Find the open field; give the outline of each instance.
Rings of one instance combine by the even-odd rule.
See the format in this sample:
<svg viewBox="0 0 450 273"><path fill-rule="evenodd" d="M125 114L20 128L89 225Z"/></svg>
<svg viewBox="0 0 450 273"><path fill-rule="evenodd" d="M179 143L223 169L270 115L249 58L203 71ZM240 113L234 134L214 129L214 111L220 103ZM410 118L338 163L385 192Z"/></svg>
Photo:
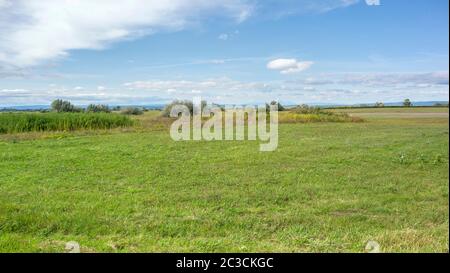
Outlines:
<svg viewBox="0 0 450 273"><path fill-rule="evenodd" d="M390 108L371 108L349 109L337 109L327 110L333 113L347 113L352 116L357 116L363 118L367 118L371 119L376 118L448 118L449 114L448 108L432 107L415 107L411 108L395 107Z"/></svg>
<svg viewBox="0 0 450 273"><path fill-rule="evenodd" d="M258 141L235 142L173 142L167 130L168 121L156 118L156 111L135 117L142 124L134 128L93 132L29 133L0 136L0 252L62 252L66 241L78 241L84 252L362 252L368 239L379 242L383 252L449 252L449 168L448 155L449 141L448 108L415 109L385 109L353 109L337 110L364 117L365 122L339 123L297 123L281 124L279 128L279 148L273 153L260 153Z"/></svg>

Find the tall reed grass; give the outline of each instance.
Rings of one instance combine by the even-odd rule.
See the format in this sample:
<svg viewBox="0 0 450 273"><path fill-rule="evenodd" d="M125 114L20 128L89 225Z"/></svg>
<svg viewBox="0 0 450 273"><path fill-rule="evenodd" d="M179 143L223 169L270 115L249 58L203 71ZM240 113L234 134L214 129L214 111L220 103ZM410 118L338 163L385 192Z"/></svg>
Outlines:
<svg viewBox="0 0 450 273"><path fill-rule="evenodd" d="M354 117L344 113L319 112L315 113L309 113L287 112L279 112L279 123L303 123L326 122L361 122L364 120L358 117Z"/></svg>
<svg viewBox="0 0 450 273"><path fill-rule="evenodd" d="M117 114L105 113L0 113L0 133L16 133L36 131L70 131L82 129L86 129L90 130L95 129L109 129L119 127L124 127L133 125L134 121L129 118L129 117Z"/></svg>

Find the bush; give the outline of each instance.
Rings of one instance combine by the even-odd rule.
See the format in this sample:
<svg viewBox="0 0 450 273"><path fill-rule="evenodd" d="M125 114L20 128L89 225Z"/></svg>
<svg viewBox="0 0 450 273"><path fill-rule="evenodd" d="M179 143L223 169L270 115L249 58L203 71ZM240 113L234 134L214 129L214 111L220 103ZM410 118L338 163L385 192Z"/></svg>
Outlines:
<svg viewBox="0 0 450 273"><path fill-rule="evenodd" d="M405 99L403 103L403 106L406 107L411 107L412 105L412 101L411 103L410 99Z"/></svg>
<svg viewBox="0 0 450 273"><path fill-rule="evenodd" d="M304 114L294 112L290 112L286 112L280 113L279 118L279 123L301 123L324 122L363 122L362 118L349 116L348 114L342 113L330 113L326 112L318 113L302 113Z"/></svg>
<svg viewBox="0 0 450 273"><path fill-rule="evenodd" d="M278 107L278 111L281 112L279 111L284 111L286 110L284 106L282 106L279 102L275 101L273 101L269 104L266 103L266 112L269 112L270 110L270 105L277 105Z"/></svg>
<svg viewBox="0 0 450 273"><path fill-rule="evenodd" d="M106 113L110 113L111 111L108 105L99 105L91 104L86 108L86 112L91 113L98 113L102 112Z"/></svg>
<svg viewBox="0 0 450 273"><path fill-rule="evenodd" d="M52 111L59 112L81 112L82 109L77 107L76 107L68 101L60 100L62 99L56 99L58 100L54 100L51 104L51 107Z"/></svg>
<svg viewBox="0 0 450 273"><path fill-rule="evenodd" d="M184 105L189 109L191 116L193 113L193 105L192 101L184 100L176 100L170 103L171 104L166 105L162 111L161 115L164 117L170 117L170 113L174 105ZM206 107L207 103L206 101L202 101L201 104L202 109L204 109Z"/></svg>
<svg viewBox="0 0 450 273"><path fill-rule="evenodd" d="M345 113L335 113L330 111L326 111L318 107L314 107L303 104L283 113L279 114L279 123L298 123L321 122L362 122L363 120L358 117L352 117Z"/></svg>
<svg viewBox="0 0 450 273"><path fill-rule="evenodd" d="M122 110L121 109L121 114L126 115L141 115L143 114L143 110L141 108L137 107L128 107L126 108Z"/></svg>
<svg viewBox="0 0 450 273"><path fill-rule="evenodd" d="M327 115L332 113L324 111L321 108L317 107L309 106L305 104L301 105L299 105L290 111L299 114L325 114Z"/></svg>
<svg viewBox="0 0 450 273"><path fill-rule="evenodd" d="M80 129L109 129L117 127L124 127L133 125L133 122L130 118L116 114L96 113L97 114L89 113L5 113L0 115L0 133L17 133L35 131L70 131Z"/></svg>

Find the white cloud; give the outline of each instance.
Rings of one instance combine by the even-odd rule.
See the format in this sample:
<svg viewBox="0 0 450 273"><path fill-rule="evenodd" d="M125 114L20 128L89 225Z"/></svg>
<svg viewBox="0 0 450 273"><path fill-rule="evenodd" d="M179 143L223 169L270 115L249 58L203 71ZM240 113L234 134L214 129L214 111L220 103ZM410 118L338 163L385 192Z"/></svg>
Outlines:
<svg viewBox="0 0 450 273"><path fill-rule="evenodd" d="M120 104L143 104L164 103L176 99L190 99L201 92L202 98L210 102L243 104L250 103L260 103L278 99L285 103L345 103L372 103L376 101L391 102L399 102L406 98L416 101L447 100L449 92L448 71L442 72L418 73L358 73L324 74L314 77L306 75L295 80L273 81L239 81L225 77L200 80L169 80L165 81L153 80L129 82L121 86L112 87L108 86L108 92L103 92L96 89L91 90L87 88L74 92L73 87L68 86L52 85L42 89L27 89L4 87L0 90L0 106L15 105L49 104L53 100L59 98L69 100L78 105L85 105L91 103Z"/></svg>
<svg viewBox="0 0 450 273"><path fill-rule="evenodd" d="M27 67L36 65L68 55L69 51L75 49L102 49L112 42L138 37L164 30L180 30L208 15L230 17L239 23L252 14L253 6L244 0L220 0L216 1L204 0L175 0L171 1L149 0L145 1L137 0L130 0L125 4L120 0L80 0L76 1L44 0L35 1L23 0L0 0L0 67Z"/></svg>
<svg viewBox="0 0 450 273"><path fill-rule="evenodd" d="M230 18L236 22L242 22L255 13L265 18L268 13L275 17L308 12L326 12L337 8L351 6L360 0L300 0L296 1L260 0L173 0L169 1L151 0L130 0L125 4L120 0L78 0L74 1L52 0L41 0L37 1L23 0L0 0L0 71L6 71L9 76L14 69L34 66L67 56L71 50L80 49L102 49L114 42L140 37L162 31L178 31L195 24L209 16ZM232 33L225 33L219 36L220 39L229 39L240 32L236 31ZM292 72L302 68L294 68Z"/></svg>
<svg viewBox="0 0 450 273"><path fill-rule="evenodd" d="M106 89L106 87L104 86L98 86L97 89L99 91L105 91Z"/></svg>
<svg viewBox="0 0 450 273"><path fill-rule="evenodd" d="M286 16L290 16L300 14L306 14L313 13L317 14L324 13L332 11L336 9L348 7L356 4L360 2L360 0L264 0L264 5L259 5L258 8L259 13L262 17L271 18L278 18Z"/></svg>
<svg viewBox="0 0 450 273"><path fill-rule="evenodd" d="M372 5L379 6L381 4L380 0L365 0L366 4L370 6L374 6Z"/></svg>
<svg viewBox="0 0 450 273"><path fill-rule="evenodd" d="M80 86L77 86L72 89L76 91L80 91L84 90L84 88Z"/></svg>
<svg viewBox="0 0 450 273"><path fill-rule="evenodd" d="M229 37L228 34L223 33L219 35L218 38L218 39L223 40L223 41L228 40Z"/></svg>
<svg viewBox="0 0 450 273"><path fill-rule="evenodd" d="M310 61L304 61L300 62L295 59L278 59L270 61L267 65L267 68L270 69L274 70L278 70L283 74L288 74L300 72L305 70L311 67L314 63Z"/></svg>
<svg viewBox="0 0 450 273"><path fill-rule="evenodd" d="M449 85L449 71L439 71L441 72L419 73L329 73L323 74L313 77L308 77L297 81L300 83L311 85L352 85L375 86L389 87L403 85L422 87L426 85Z"/></svg>

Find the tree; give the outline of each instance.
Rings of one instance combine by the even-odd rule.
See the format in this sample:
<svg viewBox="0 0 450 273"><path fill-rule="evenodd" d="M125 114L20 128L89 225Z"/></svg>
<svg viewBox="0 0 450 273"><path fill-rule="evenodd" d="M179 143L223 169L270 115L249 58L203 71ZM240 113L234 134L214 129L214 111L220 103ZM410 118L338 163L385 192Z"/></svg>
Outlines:
<svg viewBox="0 0 450 273"><path fill-rule="evenodd" d="M412 101L411 103L410 99L405 99L403 103L403 106L406 107L411 107L412 105Z"/></svg>
<svg viewBox="0 0 450 273"><path fill-rule="evenodd" d="M80 112L81 110L81 109L76 107L68 101L60 100L62 99L57 99L52 102L51 107L52 110L58 112Z"/></svg>
<svg viewBox="0 0 450 273"><path fill-rule="evenodd" d="M375 105L375 107L384 107L384 103L382 102L376 102Z"/></svg>
<svg viewBox="0 0 450 273"><path fill-rule="evenodd" d="M175 100L170 103L171 104L166 105L162 111L161 115L164 117L170 117L170 113L173 107L179 105L183 105L187 107L188 108L191 115L196 114L200 114L198 113L194 113L194 106L192 102L188 100ZM203 100L201 102L201 109L204 109L206 106L207 108L207 102Z"/></svg>
<svg viewBox="0 0 450 273"><path fill-rule="evenodd" d="M121 114L128 115L141 115L143 114L143 110L141 108L137 107L127 107L121 110Z"/></svg>
<svg viewBox="0 0 450 273"><path fill-rule="evenodd" d="M266 111L270 111L270 105L275 105L277 105L278 109L278 111L284 111L286 110L280 103L276 101L272 101L272 103L271 101L269 106L269 104L266 103Z"/></svg>
<svg viewBox="0 0 450 273"><path fill-rule="evenodd" d="M111 112L108 105L99 105L91 104L86 108L86 112L91 112L96 113L103 112L107 113Z"/></svg>

